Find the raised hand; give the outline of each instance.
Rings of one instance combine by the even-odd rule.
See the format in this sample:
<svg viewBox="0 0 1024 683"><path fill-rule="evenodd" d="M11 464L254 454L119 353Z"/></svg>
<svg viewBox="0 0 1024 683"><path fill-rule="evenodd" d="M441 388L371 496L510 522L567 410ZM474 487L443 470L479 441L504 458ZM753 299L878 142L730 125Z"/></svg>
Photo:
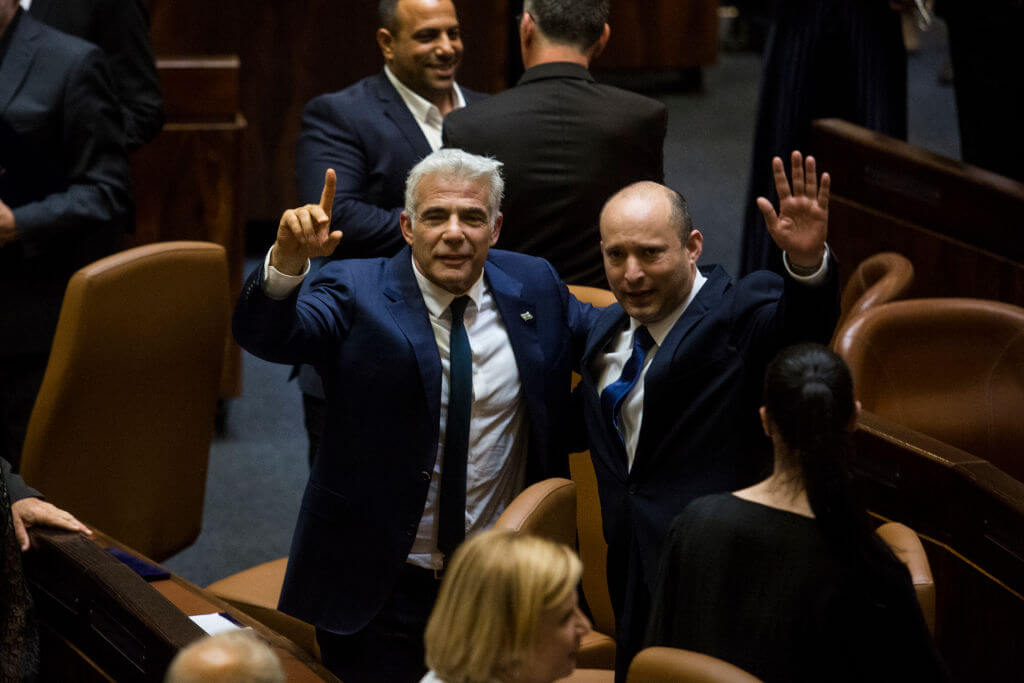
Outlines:
<svg viewBox="0 0 1024 683"><path fill-rule="evenodd" d="M342 231L330 231L331 214L335 194L336 178L334 169L328 169L325 174L325 180L319 204L308 204L298 208L285 211L281 218L271 259L271 265L285 274L298 275L303 271L307 259L331 255L342 238Z"/></svg>
<svg viewBox="0 0 1024 683"><path fill-rule="evenodd" d="M772 162L772 170L780 202L778 215L769 200L763 197L757 197L757 205L763 215L769 232L776 245L787 253L790 264L804 268L815 268L821 264L825 251L825 242L827 235L830 176L826 173L822 173L819 187L814 157L808 156L805 163L800 151L793 151L791 158L792 187L787 179L782 159L776 156Z"/></svg>

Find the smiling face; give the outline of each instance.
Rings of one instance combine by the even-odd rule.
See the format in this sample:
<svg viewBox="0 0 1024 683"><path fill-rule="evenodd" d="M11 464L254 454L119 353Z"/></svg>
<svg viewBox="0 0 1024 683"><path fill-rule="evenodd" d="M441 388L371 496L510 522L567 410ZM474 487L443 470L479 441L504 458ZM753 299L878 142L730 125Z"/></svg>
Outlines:
<svg viewBox="0 0 1024 683"><path fill-rule="evenodd" d="M400 219L403 236L412 247L413 258L417 268L425 277L453 294L460 295L465 294L481 275L489 248L496 242L500 231L501 214L491 217L489 186L482 182L434 175L423 178L416 189L416 215L414 221L404 210Z"/></svg>
<svg viewBox="0 0 1024 683"><path fill-rule="evenodd" d="M400 0L396 9L396 21L393 29L384 28L378 29L377 40L388 66L397 78L415 92L436 105L451 96L456 70L461 61L463 50L460 29L452 0Z"/></svg>
<svg viewBox="0 0 1024 683"><path fill-rule="evenodd" d="M523 656L523 663L514 679L516 683L550 683L571 674L576 669L576 660L582 637L591 630L589 621L579 608L577 595L574 590L570 597L560 606L544 613L537 625L536 638L533 645Z"/></svg>
<svg viewBox="0 0 1024 683"><path fill-rule="evenodd" d="M697 263L702 247L702 234L692 229L684 242L677 226L673 224L671 204L663 189L652 182L629 188L613 197L603 209L600 220L601 243L606 275L611 289L619 303L631 317L644 324L656 322L664 318L681 305L690 293L695 278Z"/></svg>

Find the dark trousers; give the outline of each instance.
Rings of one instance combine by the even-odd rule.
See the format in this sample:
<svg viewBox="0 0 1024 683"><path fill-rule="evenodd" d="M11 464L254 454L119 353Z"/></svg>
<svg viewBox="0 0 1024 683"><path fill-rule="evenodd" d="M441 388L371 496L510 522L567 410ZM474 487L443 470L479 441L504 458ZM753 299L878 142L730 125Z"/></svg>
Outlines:
<svg viewBox="0 0 1024 683"><path fill-rule="evenodd" d="M628 670L632 660L643 647L650 613L651 598L649 589L643 573L643 562L635 539L630 539L628 549L616 550L613 556L613 548L609 547L608 558L608 575L609 591L616 622L616 646L615 679L616 683L625 683Z"/></svg>
<svg viewBox="0 0 1024 683"><path fill-rule="evenodd" d="M346 683L378 682L399 683L417 683L426 672L423 635L441 583L431 571L406 564L392 593L378 614L360 631L352 634L338 634L317 628L316 634L324 665Z"/></svg>
<svg viewBox="0 0 1024 683"><path fill-rule="evenodd" d="M0 358L0 456L9 462L14 472L18 472L29 419L46 369L48 354L24 354L12 357Z"/></svg>

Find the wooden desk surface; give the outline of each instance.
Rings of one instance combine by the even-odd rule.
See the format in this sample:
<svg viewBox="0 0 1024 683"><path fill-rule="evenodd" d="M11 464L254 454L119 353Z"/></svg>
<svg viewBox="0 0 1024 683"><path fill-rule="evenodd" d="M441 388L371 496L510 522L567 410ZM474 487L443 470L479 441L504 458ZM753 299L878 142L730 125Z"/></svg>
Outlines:
<svg viewBox="0 0 1024 683"><path fill-rule="evenodd" d="M73 543L76 556L87 557L81 565L81 572L95 578L107 573L113 576L113 580L103 580L102 583L123 585L129 582L132 593L155 591L182 614L186 616L223 612L242 625L253 628L273 649L280 660L288 681L335 681L339 680L297 645L201 588L170 572L170 578L146 582L132 572L129 578L122 569L125 565L104 550L111 547L130 553L156 566L160 565L96 529L92 541L102 554L89 550L88 541L79 535L53 530L33 530L33 543L39 547L26 557L27 574L35 589L45 590L48 582L64 582L68 574L47 576L44 558L30 557L34 553L50 557L61 548ZM169 606L163 615L168 618L174 614ZM45 608L41 613L45 623L46 615ZM159 603L164 601L150 594ZM197 638L202 636L197 626ZM141 606L131 605L138 610ZM156 616L157 624L161 617Z"/></svg>

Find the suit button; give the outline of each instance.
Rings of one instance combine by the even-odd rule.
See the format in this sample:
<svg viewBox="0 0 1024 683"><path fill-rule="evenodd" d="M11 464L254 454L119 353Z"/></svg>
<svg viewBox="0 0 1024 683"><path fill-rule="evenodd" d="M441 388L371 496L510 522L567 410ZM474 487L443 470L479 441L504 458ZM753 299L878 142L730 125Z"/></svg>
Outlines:
<svg viewBox="0 0 1024 683"><path fill-rule="evenodd" d="M417 524L413 523L408 526L405 534L409 537L415 536L417 529Z"/></svg>
<svg viewBox="0 0 1024 683"><path fill-rule="evenodd" d="M637 485L633 484L629 486L628 493L631 495L635 495L637 491Z"/></svg>
<svg viewBox="0 0 1024 683"><path fill-rule="evenodd" d="M420 472L420 477L423 481L428 482L430 481L431 477L431 476L430 472L424 470Z"/></svg>

